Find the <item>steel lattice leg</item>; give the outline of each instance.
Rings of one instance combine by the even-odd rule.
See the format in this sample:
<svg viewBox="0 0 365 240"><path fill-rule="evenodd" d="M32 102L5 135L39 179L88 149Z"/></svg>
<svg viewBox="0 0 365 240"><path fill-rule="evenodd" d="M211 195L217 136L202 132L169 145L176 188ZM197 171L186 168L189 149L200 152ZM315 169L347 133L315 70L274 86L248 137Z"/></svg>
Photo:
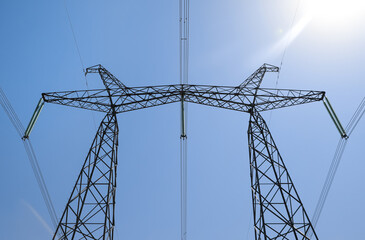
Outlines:
<svg viewBox="0 0 365 240"><path fill-rule="evenodd" d="M113 239L114 227L115 222L114 219L117 159L118 135L118 128L116 114L107 114L101 123L77 180L62 216L53 239Z"/></svg>
<svg viewBox="0 0 365 240"><path fill-rule="evenodd" d="M313 232L313 239L318 239L316 234L301 201L277 148L269 130L262 116L254 109L251 113L248 131L250 162L250 170L252 194L255 234L255 240L280 239L287 239L291 240L298 239L308 239Z"/></svg>

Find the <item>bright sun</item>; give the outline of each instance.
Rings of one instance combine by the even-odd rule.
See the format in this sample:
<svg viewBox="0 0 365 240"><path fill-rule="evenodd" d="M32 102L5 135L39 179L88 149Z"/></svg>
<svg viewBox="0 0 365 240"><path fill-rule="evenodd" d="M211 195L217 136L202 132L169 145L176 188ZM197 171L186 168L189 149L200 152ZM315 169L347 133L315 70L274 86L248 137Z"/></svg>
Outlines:
<svg viewBox="0 0 365 240"><path fill-rule="evenodd" d="M311 17L313 22L317 25L318 24L323 25L327 27L333 27L337 25L341 25L354 24L362 19L365 14L365 0L305 0L302 1L305 12Z"/></svg>

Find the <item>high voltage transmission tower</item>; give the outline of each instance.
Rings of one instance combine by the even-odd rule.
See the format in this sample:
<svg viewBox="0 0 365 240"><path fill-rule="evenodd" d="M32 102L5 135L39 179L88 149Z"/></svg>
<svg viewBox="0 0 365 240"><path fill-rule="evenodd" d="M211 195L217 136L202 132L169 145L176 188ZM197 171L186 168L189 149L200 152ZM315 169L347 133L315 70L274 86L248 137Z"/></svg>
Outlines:
<svg viewBox="0 0 365 240"><path fill-rule="evenodd" d="M115 204L118 134L117 114L177 102L187 102L244 112L250 114L248 130L248 138L249 156L255 236L255 240L278 239L311 239L318 239L310 220L266 123L260 113L266 111L324 100L325 92L321 91L276 89L260 87L266 72L278 72L279 68L265 63L237 87L181 84L139 87L127 87L102 66L98 65L86 69L86 73L98 73L106 89L55 92L43 93L41 98L46 102L102 112L106 114L100 125L56 229L53 239L113 239L115 223ZM36 109L35 120L39 112L40 104ZM31 127L35 121L31 120Z"/></svg>
<svg viewBox="0 0 365 240"><path fill-rule="evenodd" d="M24 139L28 137L43 106L43 101L107 113L100 125L52 239L113 239L115 223L115 205L118 135L117 114L130 111L172 103L179 102L181 107L180 165L181 177L181 240L187 240L187 166L186 103L193 103L250 113L250 118L248 132L250 160L250 169L255 235L255 240L268 239L308 239L312 236L317 239L315 232L267 126L259 112L323 100L324 91L291 90L260 88L261 83L266 72L279 72L278 68L272 65L264 64L240 85L236 87L197 85L188 84L189 36L189 0L179 0L180 44L180 84L142 87L127 87L102 66L98 65L86 69L86 73L98 73L106 89L42 93L42 99L38 105L25 134ZM331 107L329 111L336 117Z"/></svg>

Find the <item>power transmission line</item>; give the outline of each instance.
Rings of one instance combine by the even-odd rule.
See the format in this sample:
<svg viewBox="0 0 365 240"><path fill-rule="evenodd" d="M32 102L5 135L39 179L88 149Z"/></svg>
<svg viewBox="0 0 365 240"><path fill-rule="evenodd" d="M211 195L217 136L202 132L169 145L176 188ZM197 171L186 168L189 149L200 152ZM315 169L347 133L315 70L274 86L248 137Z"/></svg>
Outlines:
<svg viewBox="0 0 365 240"><path fill-rule="evenodd" d="M70 28L72 32L73 39L76 47L79 58L83 71L84 73L85 71L85 69L82 57L80 51L78 43L76 37L75 33L70 16L67 5L66 0L64 0L64 5L68 20L70 27ZM87 81L88 80L86 80L86 84L88 84ZM84 78L86 79L86 77Z"/></svg>
<svg viewBox="0 0 365 240"><path fill-rule="evenodd" d="M33 172L45 203L54 228L54 230L57 226L58 219L50 196L40 167L33 147L29 138L23 139L23 142L29 162L30 162ZM9 119L12 123L18 134L21 139L25 131L23 126L14 110L1 87L0 89L0 103L2 106Z"/></svg>
<svg viewBox="0 0 365 240"><path fill-rule="evenodd" d="M286 53L289 43L289 38L290 40L289 36L286 40L286 41L283 53L281 59L279 67L279 70L277 75L276 86L275 88L277 88L278 82L279 80L282 67ZM290 28L290 31L292 31L296 18L298 11L299 8L301 3L301 0L298 0L298 1L294 15Z"/></svg>
<svg viewBox="0 0 365 240"><path fill-rule="evenodd" d="M344 152L348 139L358 124L365 112L365 97L364 97L353 115L345 129L348 137L346 138L341 137L337 145L335 153L328 172L326 178L325 182L322 188L320 196L316 206L315 211L312 218L312 222L314 229L318 222L325 203L327 198L334 179Z"/></svg>
<svg viewBox="0 0 365 240"><path fill-rule="evenodd" d="M289 36L286 40L284 49L283 54L282 54L280 63L279 67L279 71L278 71L276 80L275 85L275 89L277 89L283 64L284 60L287 50L289 43L289 38L290 40ZM292 31L294 24L295 21L297 16L298 10L300 6L301 2L301 0L298 0L294 15L289 29L290 33ZM269 124L270 124L272 116L272 110L270 113L269 120Z"/></svg>
<svg viewBox="0 0 365 240"><path fill-rule="evenodd" d="M63 0L64 4L64 6L68 21L72 34L74 42L79 58L83 73L84 72L85 74L85 67L79 46L74 29L69 12L66 0ZM87 77L84 73L86 88L89 89L89 86ZM92 111L92 117L95 130L96 128L96 124L94 114Z"/></svg>
<svg viewBox="0 0 365 240"><path fill-rule="evenodd" d="M187 236L187 105L184 101L184 97L182 95L181 100L181 124L180 147L180 176L181 184L180 188L181 200L181 220L181 240L186 240ZM188 84L188 75L189 53L189 0L179 0L179 26L180 60L180 82L181 88L184 88L184 84ZM183 89L180 90L183 92Z"/></svg>

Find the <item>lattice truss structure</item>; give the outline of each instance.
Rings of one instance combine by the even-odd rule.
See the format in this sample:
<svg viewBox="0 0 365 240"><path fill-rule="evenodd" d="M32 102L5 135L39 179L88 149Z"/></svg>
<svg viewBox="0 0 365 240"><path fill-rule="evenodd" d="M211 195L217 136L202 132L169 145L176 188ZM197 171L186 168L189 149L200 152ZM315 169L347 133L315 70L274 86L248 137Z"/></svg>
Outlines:
<svg viewBox="0 0 365 240"><path fill-rule="evenodd" d="M99 74L106 89L42 93L45 102L92 110L107 113L101 123L56 230L53 239L113 239L115 222L114 218L116 182L118 135L117 114L130 111L182 101L250 113L250 118L248 132L250 160L250 169L255 235L255 240L272 239L308 239L313 233L313 239L318 239L288 172L265 122L259 112L319 101L324 98L325 92L321 91L261 88L260 85L266 72L278 72L279 68L265 63L241 84L235 87L181 84L139 87L127 87L102 66L98 65L88 68L85 73L95 73Z"/></svg>

